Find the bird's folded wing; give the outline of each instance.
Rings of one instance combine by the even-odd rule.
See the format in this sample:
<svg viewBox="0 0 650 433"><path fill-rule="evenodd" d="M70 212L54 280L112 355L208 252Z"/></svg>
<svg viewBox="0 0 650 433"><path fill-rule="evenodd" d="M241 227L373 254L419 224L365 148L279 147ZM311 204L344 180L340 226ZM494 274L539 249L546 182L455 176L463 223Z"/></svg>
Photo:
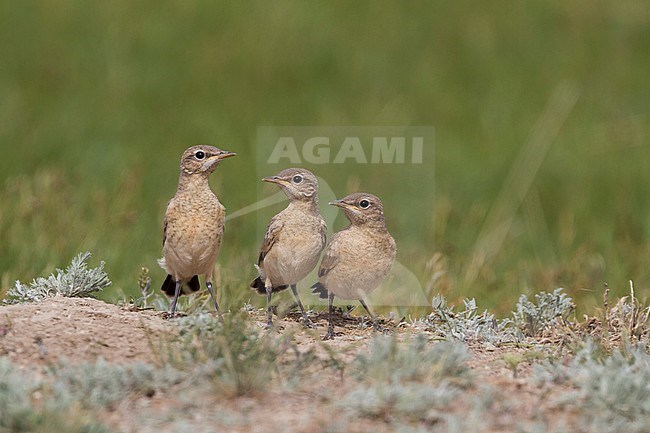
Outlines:
<svg viewBox="0 0 650 433"><path fill-rule="evenodd" d="M172 207L173 199L172 199L168 202L163 222L163 246L164 248L167 237L168 220L168 216L170 212L170 208ZM171 211L173 214L173 209Z"/></svg>
<svg viewBox="0 0 650 433"><path fill-rule="evenodd" d="M258 261L258 265L261 265L264 258L268 253L279 238L280 232L284 224L282 222L277 215L272 218L267 227L264 240L261 249Z"/></svg>
<svg viewBox="0 0 650 433"><path fill-rule="evenodd" d="M320 232L322 239L322 243L323 247L326 243L327 235L327 225L325 221L324 221L321 216L320 221Z"/></svg>
<svg viewBox="0 0 650 433"><path fill-rule="evenodd" d="M339 253L338 240L336 234L332 239L330 243L327 247L324 254L318 273L319 278L324 276L328 273L337 265L339 258Z"/></svg>
<svg viewBox="0 0 650 433"><path fill-rule="evenodd" d="M166 240L167 236L166 234L167 228L167 220L166 215L163 222L163 248L165 245Z"/></svg>

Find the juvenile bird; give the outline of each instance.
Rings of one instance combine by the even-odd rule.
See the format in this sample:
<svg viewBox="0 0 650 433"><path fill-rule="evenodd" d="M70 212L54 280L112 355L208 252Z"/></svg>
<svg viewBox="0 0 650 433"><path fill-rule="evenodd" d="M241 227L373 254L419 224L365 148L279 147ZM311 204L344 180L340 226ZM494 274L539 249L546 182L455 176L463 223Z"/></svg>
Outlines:
<svg viewBox="0 0 650 433"><path fill-rule="evenodd" d="M213 270L220 251L224 227L225 209L211 189L208 182L209 176L216 168L220 161L237 154L207 145L198 145L188 148L182 155L180 166L180 175L177 192L168 204L164 219L163 258L157 262L168 274L161 288L162 291L172 298L170 309L170 317L174 317L177 302L184 285L191 293L200 289L199 275L204 275L207 288L212 298L216 311L220 314L213 286Z"/></svg>
<svg viewBox="0 0 650 433"><path fill-rule="evenodd" d="M271 298L273 293L283 290L290 286L300 308L305 326L311 326L311 323L300 300L296 285L314 269L326 242L326 225L320 213L318 205L318 183L315 175L306 169L289 168L271 177L267 177L261 180L279 185L290 200L289 205L271 219L267 227L257 266L259 275L251 284L251 288L267 297L267 326L272 326Z"/></svg>
<svg viewBox="0 0 650 433"><path fill-rule="evenodd" d="M345 300L358 300L371 316L376 329L378 328L376 318L366 305L364 297L376 289L388 274L396 256L396 243L386 228L382 202L378 197L367 193L354 193L328 204L342 208L350 222L349 226L334 235L326 249L318 273L319 281L312 286L313 292L323 299L327 298L329 316L327 333L324 339L330 339L334 337L332 320L333 312L333 300L336 295Z"/></svg>

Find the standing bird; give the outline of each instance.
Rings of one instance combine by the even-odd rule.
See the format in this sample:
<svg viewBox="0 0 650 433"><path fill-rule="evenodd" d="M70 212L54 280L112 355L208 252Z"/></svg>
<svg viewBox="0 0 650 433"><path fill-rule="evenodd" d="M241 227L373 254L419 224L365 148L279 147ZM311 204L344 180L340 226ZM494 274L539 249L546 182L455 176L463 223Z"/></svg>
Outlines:
<svg viewBox="0 0 650 433"><path fill-rule="evenodd" d="M298 295L296 284L309 274L315 267L326 242L326 225L320 213L318 205L318 182L314 174L305 169L289 168L271 177L266 177L261 180L279 185L290 200L289 205L271 219L267 227L257 266L259 275L251 284L251 288L267 297L267 327L272 326L271 298L273 293L283 290L290 286L302 313L303 321L306 326L312 326Z"/></svg>
<svg viewBox="0 0 650 433"><path fill-rule="evenodd" d="M177 301L184 284L191 293L200 290L199 275L204 275L207 288L212 298L216 311L220 314L213 286L213 270L220 251L224 227L225 209L211 189L208 182L209 177L221 160L237 154L207 145L198 145L188 148L182 155L180 166L180 175L177 192L167 205L164 221L163 258L157 262L169 274L160 289L172 298L170 309L170 317L174 317Z"/></svg>
<svg viewBox="0 0 650 433"><path fill-rule="evenodd" d="M320 280L312 286L313 292L324 299L328 297L329 314L328 329L324 339L330 339L334 337L332 320L333 312L333 302L335 295L347 301L357 299L371 316L376 330L379 327L376 318L366 305L364 297L377 288L388 274L396 256L396 243L386 228L382 202L378 197L367 193L355 193L329 203L343 209L351 224L333 236L324 254L318 274Z"/></svg>

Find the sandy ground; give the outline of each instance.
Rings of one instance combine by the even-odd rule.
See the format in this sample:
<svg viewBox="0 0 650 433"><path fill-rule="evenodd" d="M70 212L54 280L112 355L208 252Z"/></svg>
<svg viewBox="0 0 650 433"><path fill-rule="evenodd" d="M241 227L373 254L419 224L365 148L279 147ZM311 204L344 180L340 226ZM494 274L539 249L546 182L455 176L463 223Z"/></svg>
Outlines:
<svg viewBox="0 0 650 433"><path fill-rule="evenodd" d="M108 361L125 363L134 361L153 362L152 351L149 342L153 335L173 331L171 324L163 319L163 313L148 311L130 311L117 306L93 299L82 299L55 297L39 303L21 304L0 307L0 335L5 334L0 340L0 356L6 356L15 363L25 366L32 366L40 364L55 363L62 358L73 362L94 360L101 356Z"/></svg>
<svg viewBox="0 0 650 433"><path fill-rule="evenodd" d="M287 389L270 389L253 396L227 397L215 392L192 397L190 393L177 398L176 389L157 393L151 397L140 396L122 403L117 407L97 414L101 419L119 431L130 432L195 431L265 432L270 431L305 432L348 431L392 431L394 426L384 420L350 417L337 404L353 381L330 371L323 373L316 367L307 384ZM101 357L110 362L127 363L137 362L159 363L155 348L159 337L175 333L175 323L165 318L166 314L149 310L134 310L92 299L75 299L56 297L38 303L0 306L0 357L6 357L25 370L37 370L64 359L68 362L91 361ZM490 420L485 420L484 431L519 431L522 424L540 422L551 426L566 421L567 414L553 401L565 390L540 389L530 380L531 366L525 362L519 365L515 376L503 359L504 354L524 351L516 348L499 348L489 344L471 347L472 358L469 363L475 377L475 385L467 391L467 397L476 394L479 386L488 385L496 391L493 399ZM339 319L336 339L325 342L321 340L326 328L325 314L314 317L318 329L305 329L298 321L299 314L280 319L278 332L295 332L295 340L300 348L314 348L316 353L324 353L328 347L340 353L343 362L351 361L358 351L365 350L374 334L373 329L357 326L358 319ZM461 399L451 413L462 417L469 400ZM263 326L264 314L255 312L250 316L254 326ZM396 335L407 338L408 325L392 327ZM429 426L435 431L450 431L446 428L440 429Z"/></svg>

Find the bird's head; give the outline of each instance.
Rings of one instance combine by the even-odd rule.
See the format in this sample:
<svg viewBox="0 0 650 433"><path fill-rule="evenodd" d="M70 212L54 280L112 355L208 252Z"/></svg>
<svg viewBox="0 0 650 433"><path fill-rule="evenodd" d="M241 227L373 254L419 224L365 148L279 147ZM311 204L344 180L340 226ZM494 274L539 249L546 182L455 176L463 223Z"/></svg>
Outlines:
<svg viewBox="0 0 650 433"><path fill-rule="evenodd" d="M309 201L317 199L318 183L316 176L308 170L300 168L290 168L282 171L274 176L262 178L264 182L274 183L280 186L290 200L294 200Z"/></svg>
<svg viewBox="0 0 650 433"><path fill-rule="evenodd" d="M384 225L384 218L383 205L380 199L375 195L367 193L353 193L339 200L332 201L328 204L342 208L350 222L355 225L372 224Z"/></svg>
<svg viewBox="0 0 650 433"><path fill-rule="evenodd" d="M221 160L229 157L236 156L236 153L219 149L213 146L207 145L196 145L185 150L181 159L181 171L186 174L190 175L195 174L208 174L208 175L214 171Z"/></svg>

